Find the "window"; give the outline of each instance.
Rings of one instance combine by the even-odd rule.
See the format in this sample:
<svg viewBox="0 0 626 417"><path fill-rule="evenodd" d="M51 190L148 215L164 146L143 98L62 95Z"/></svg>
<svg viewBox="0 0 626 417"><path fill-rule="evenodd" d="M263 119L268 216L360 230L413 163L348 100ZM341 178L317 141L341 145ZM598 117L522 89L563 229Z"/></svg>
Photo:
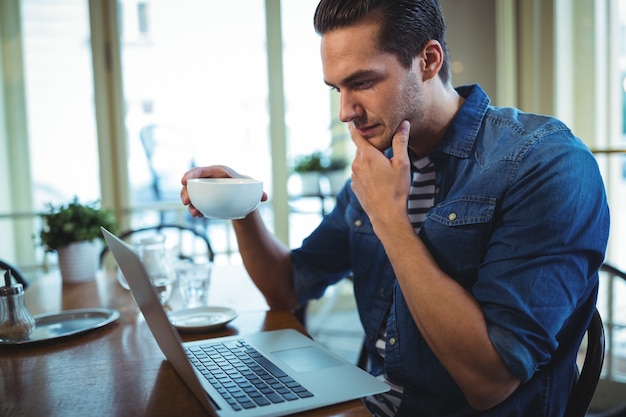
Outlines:
<svg viewBox="0 0 626 417"><path fill-rule="evenodd" d="M200 0L186 0L182 2L123 0L120 4L122 59L129 157L132 205L141 206L182 207L179 202L180 177L191 165L226 164L245 174L263 180L271 199L272 192L268 102L268 82L264 9L264 2L259 0L216 5ZM317 0L281 3L282 23L284 80L288 160L293 160L297 155L328 149L331 143L331 117L329 89L324 85L319 52L319 39L313 30L312 19ZM295 244L310 231L312 222L292 221L290 229ZM144 211L132 220L133 224L154 222L155 213L150 216ZM318 208L316 218L320 220Z"/></svg>
<svg viewBox="0 0 626 417"><path fill-rule="evenodd" d="M259 0L220 3L220 7L215 7L215 3L199 0L139 2L135 0L125 0L120 3L122 22L122 60L129 155L129 167L133 204L158 200L177 201L181 178L192 160L195 165L226 164L243 173L263 180L271 186L267 104L267 66L265 49L264 2ZM146 141L172 140L175 145L163 154L157 146L151 152ZM168 199L159 198L154 189L154 180L160 180ZM168 172L159 172L159 158L165 156L168 161ZM151 167L158 171L151 173Z"/></svg>
<svg viewBox="0 0 626 417"><path fill-rule="evenodd" d="M154 202L151 173L140 133L143 127L154 124L167 126L183 132L190 141L196 165L227 164L244 173L264 180L271 199L272 189L270 146L268 102L268 71L265 31L265 8L281 7L279 2L269 4L261 0L219 4L198 0L183 0L174 3L161 0L120 0L117 6L122 47L124 112L127 141L131 206ZM7 206L6 223L13 222L11 211L40 211L48 201L59 205L76 195L82 200L101 199L101 183L108 194L123 192L110 186L112 175L100 172L94 100L103 90L104 79L94 80L91 44L104 45L103 33L111 29L100 24L97 33L90 34L90 14L97 19L103 15L99 3L82 0L61 0L54 2L39 0L16 0L2 20L6 22L19 15L24 42L18 50L24 57L26 109L11 107L10 111L28 120L29 156L19 155L19 166L30 166L34 205ZM286 149L289 158L317 149L326 149L331 144L329 91L322 81L317 38L312 27L312 14L317 0L283 2L284 48L286 78L285 87L289 144ZM99 138L108 153L106 157L114 161L117 142L110 144L111 138ZM20 232L15 235L20 247L32 246L31 234ZM135 221L149 222L154 219L140 214ZM27 262L40 262L19 252L16 258L28 258ZM114 96L119 93L115 85L105 93Z"/></svg>
<svg viewBox="0 0 626 417"><path fill-rule="evenodd" d="M22 25L24 44L24 73L26 89L27 114L34 211L41 211L48 202L56 204L68 202L75 195L85 201L97 200L100 196L99 169L95 120L88 5L87 0L61 0L53 2L42 0L22 0Z"/></svg>
<svg viewBox="0 0 626 417"><path fill-rule="evenodd" d="M608 152L598 154L598 159L604 171L611 213L611 234L606 261L624 271L626 267L623 255L626 250L626 223L621 215L626 209L626 153L618 151L626 148L626 2L618 0L612 0L607 11L607 19L613 23L611 32L613 36L608 40L609 50L609 73L614 75L609 78L609 101L612 105L609 111L610 117ZM613 277L609 274L602 274L598 304L607 328L607 353L604 369L609 379L626 382L626 281L618 277Z"/></svg>
<svg viewBox="0 0 626 417"><path fill-rule="evenodd" d="M298 157L318 151L326 153L334 153L346 156L343 149L337 150L346 140L345 129L332 129L332 119L337 117L331 108L332 92L324 83L320 52L320 37L315 32L313 26L314 12L319 0L281 1L282 17L283 57L285 96L285 119L287 134L288 161L290 168ZM290 228L289 244L294 247L299 246L304 238L310 234L322 219L322 214L332 206L333 199L311 197L290 200ZM290 196L299 196L302 187L298 177L292 175L288 180ZM351 141L346 147L352 149Z"/></svg>

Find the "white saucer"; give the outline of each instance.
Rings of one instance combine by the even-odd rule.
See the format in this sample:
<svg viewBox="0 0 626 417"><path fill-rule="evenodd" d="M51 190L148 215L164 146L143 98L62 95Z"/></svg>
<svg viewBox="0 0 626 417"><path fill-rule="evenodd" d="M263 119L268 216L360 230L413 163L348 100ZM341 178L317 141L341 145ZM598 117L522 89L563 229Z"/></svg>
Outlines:
<svg viewBox="0 0 626 417"><path fill-rule="evenodd" d="M180 310L169 313L170 322L177 328L182 331L193 332L203 332L216 330L222 328L231 321L237 317L237 312L231 308L225 307L198 307L194 308Z"/></svg>

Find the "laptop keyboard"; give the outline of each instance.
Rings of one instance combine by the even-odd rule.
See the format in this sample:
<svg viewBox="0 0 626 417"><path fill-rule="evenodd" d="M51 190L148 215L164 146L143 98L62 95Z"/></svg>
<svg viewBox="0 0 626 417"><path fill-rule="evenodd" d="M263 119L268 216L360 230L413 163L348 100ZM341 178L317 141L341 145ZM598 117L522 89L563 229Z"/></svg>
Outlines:
<svg viewBox="0 0 626 417"><path fill-rule="evenodd" d="M236 411L266 406L271 404L311 397L314 395L290 377L274 364L243 340L220 343L211 343L184 348L191 362L230 405Z"/></svg>

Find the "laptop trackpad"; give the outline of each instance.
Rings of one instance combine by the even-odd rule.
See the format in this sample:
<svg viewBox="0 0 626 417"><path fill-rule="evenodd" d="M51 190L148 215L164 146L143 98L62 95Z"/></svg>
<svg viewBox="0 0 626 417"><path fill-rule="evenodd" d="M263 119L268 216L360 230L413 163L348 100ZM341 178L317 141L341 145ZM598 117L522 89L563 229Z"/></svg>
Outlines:
<svg viewBox="0 0 626 417"><path fill-rule="evenodd" d="M298 372L305 372L343 365L343 363L314 346L307 346L309 347L297 348L272 352L274 355L293 369Z"/></svg>

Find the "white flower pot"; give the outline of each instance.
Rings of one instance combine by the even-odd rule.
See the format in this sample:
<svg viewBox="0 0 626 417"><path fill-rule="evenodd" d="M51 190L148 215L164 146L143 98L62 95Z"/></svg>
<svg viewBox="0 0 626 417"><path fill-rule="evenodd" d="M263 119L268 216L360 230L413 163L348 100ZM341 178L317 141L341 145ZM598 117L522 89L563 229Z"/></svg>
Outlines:
<svg viewBox="0 0 626 417"><path fill-rule="evenodd" d="M306 172L304 173L300 173L299 175L301 183L301 195L306 196L316 196L320 194L320 172Z"/></svg>
<svg viewBox="0 0 626 417"><path fill-rule="evenodd" d="M328 179L329 189L330 195L336 196L343 187L347 181L348 177L346 170L333 170L335 171L330 171L326 173L327 181Z"/></svg>
<svg viewBox="0 0 626 417"><path fill-rule="evenodd" d="M61 272L63 282L68 283L76 283L92 281L96 279L97 263L97 243L88 241L82 241L73 243L57 250L59 263L59 267Z"/></svg>

